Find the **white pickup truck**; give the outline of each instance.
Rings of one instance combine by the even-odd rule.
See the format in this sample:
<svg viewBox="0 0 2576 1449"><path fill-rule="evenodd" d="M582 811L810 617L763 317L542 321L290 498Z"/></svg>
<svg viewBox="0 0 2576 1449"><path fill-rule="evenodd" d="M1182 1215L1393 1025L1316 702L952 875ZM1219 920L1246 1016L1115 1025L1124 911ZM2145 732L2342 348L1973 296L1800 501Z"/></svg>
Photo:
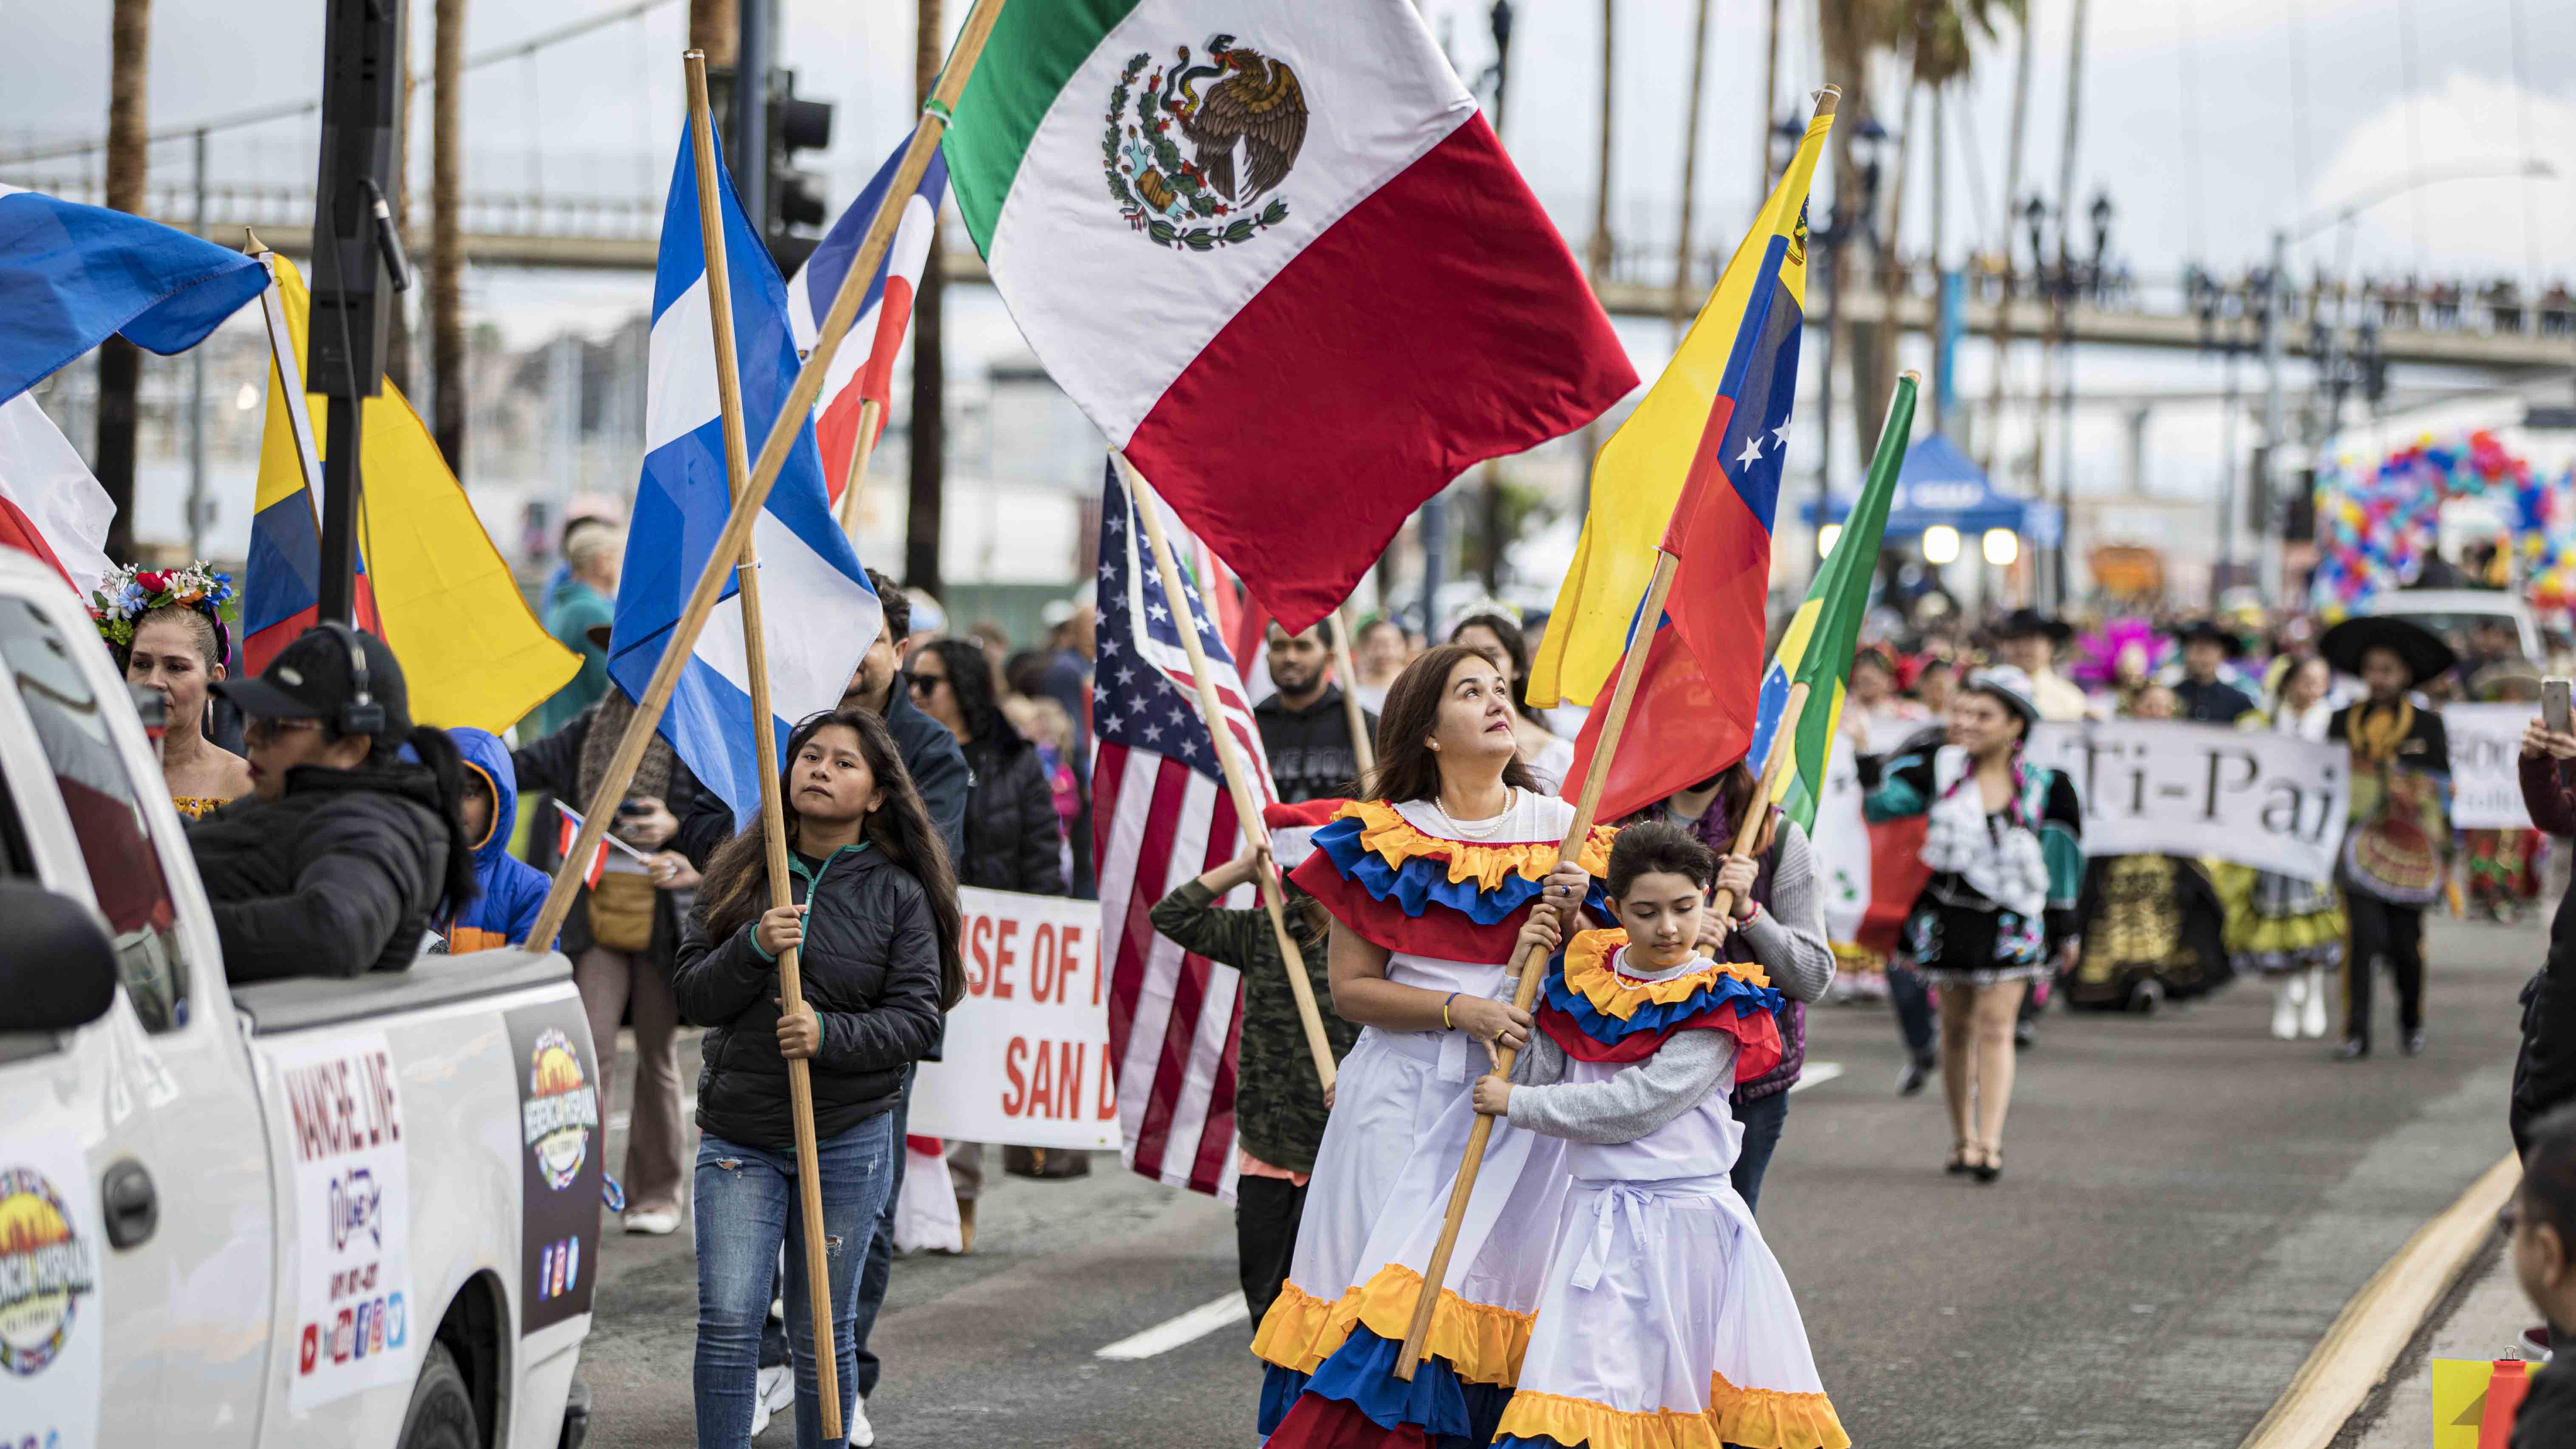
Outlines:
<svg viewBox="0 0 2576 1449"><path fill-rule="evenodd" d="M422 958L411 970L228 988L214 923L140 714L83 609L55 575L0 548L0 1045L0 1449L85 1449L96 1446L404 1446L409 1449L577 1449L588 1424L588 1392L573 1377L591 1320L605 1143L594 1048L563 957L504 951Z"/></svg>

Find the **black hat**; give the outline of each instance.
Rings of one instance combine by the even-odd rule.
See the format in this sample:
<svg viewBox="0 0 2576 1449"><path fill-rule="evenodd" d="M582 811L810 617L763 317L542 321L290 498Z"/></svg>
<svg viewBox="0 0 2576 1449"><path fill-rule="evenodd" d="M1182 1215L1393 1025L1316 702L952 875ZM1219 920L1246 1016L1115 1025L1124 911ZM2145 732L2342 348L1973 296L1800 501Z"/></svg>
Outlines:
<svg viewBox="0 0 2576 1449"><path fill-rule="evenodd" d="M2419 684L2456 666L2456 653L2435 634L2407 620L2390 616L2366 616L2347 619L2326 631L2317 642L2317 651L2335 668L2347 674L2360 675L2364 656L2373 648L2386 648L2397 654L2411 672L2410 684Z"/></svg>
<svg viewBox="0 0 2576 1449"><path fill-rule="evenodd" d="M316 626L289 642L258 676L219 682L210 687L252 717L321 718L343 734L370 734L398 739L412 732L405 681L395 653L381 639L352 629Z"/></svg>
<svg viewBox="0 0 2576 1449"><path fill-rule="evenodd" d="M2239 635L2209 620L2199 620L2172 630L2173 636L2183 645L2204 641L2218 644L2230 658L2242 655L2246 646Z"/></svg>
<svg viewBox="0 0 2576 1449"><path fill-rule="evenodd" d="M2014 610L1993 626L1990 632L1995 639L2005 639L2043 635L2055 642L2063 643L2072 637L2073 628L2055 617L2025 606Z"/></svg>

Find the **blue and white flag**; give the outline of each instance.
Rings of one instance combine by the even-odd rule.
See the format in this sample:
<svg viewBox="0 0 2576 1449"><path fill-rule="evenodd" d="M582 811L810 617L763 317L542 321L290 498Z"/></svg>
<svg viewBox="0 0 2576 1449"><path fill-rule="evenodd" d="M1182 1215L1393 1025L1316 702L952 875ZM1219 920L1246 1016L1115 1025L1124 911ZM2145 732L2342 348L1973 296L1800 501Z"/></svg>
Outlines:
<svg viewBox="0 0 2576 1449"><path fill-rule="evenodd" d="M0 402L6 402L118 332L145 349L164 355L187 350L267 286L267 272L256 260L147 219L0 184Z"/></svg>
<svg viewBox="0 0 2576 1449"><path fill-rule="evenodd" d="M640 698L731 510L693 148L684 131L662 227L649 346L645 455L618 591L608 662L609 675L631 697ZM795 721L837 704L883 624L882 607L846 535L832 518L809 420L802 428L755 526L773 727L781 750ZM702 631L659 728L702 783L730 802L739 823L756 818L760 793L738 589L731 581ZM795 382L800 359L788 326L785 286L718 163L718 174L747 447L754 458Z"/></svg>

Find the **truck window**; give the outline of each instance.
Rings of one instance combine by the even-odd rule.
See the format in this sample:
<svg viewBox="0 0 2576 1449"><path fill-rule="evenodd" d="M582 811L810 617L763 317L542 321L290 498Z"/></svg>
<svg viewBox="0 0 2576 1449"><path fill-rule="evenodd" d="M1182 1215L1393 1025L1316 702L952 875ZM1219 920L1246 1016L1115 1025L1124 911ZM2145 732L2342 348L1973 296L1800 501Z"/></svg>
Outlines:
<svg viewBox="0 0 2576 1449"><path fill-rule="evenodd" d="M0 654L33 723L78 840L95 895L117 949L120 973L137 1017L149 1032L168 1031L186 1022L189 978L172 899L140 804L141 794L110 734L102 700L92 690L59 630L27 600L0 597ZM157 775L140 786L158 791L163 785Z"/></svg>

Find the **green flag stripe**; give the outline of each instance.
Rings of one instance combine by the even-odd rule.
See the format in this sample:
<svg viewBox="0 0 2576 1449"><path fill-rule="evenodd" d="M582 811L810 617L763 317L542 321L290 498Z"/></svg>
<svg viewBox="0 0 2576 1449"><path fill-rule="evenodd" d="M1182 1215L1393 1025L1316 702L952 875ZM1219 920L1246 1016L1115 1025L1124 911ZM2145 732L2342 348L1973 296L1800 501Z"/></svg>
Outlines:
<svg viewBox="0 0 2576 1449"><path fill-rule="evenodd" d="M943 146L958 207L978 251L986 251L1004 201L1029 142L1074 73L1097 49L1104 37L1135 8L1139 0L1014 0L1005 5L956 109ZM1109 96L1105 88L1097 104L1106 127Z"/></svg>

